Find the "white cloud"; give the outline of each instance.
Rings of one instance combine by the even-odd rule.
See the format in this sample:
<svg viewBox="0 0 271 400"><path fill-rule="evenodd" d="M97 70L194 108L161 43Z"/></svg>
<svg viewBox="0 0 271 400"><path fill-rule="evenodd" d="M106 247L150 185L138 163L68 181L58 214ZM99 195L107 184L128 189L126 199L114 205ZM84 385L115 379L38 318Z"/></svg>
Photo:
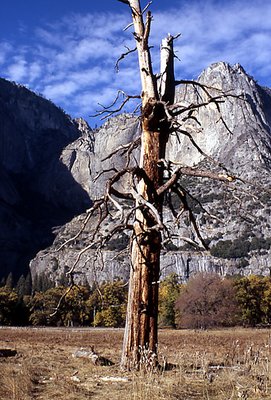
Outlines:
<svg viewBox="0 0 271 400"><path fill-rule="evenodd" d="M102 68L96 67L86 69L72 72L67 76L65 72L61 72L50 79L45 81L43 91L44 95L54 101L59 102L59 101L68 103L74 100L73 96L79 92L83 93L87 90L93 89L95 92L95 87L100 87L109 83L112 82L109 75ZM86 97L80 94L78 98L82 98ZM80 104L83 102L80 100Z"/></svg>
<svg viewBox="0 0 271 400"><path fill-rule="evenodd" d="M132 29L123 32L123 28L129 23L129 13L122 11L119 13L105 13L67 16L53 24L48 24L36 29L31 46L16 47L9 44L0 43L0 62L4 65L5 77L23 83L50 98L73 115L89 115L97 109L97 102L105 105L111 103L118 89L122 89L129 94L137 94L140 90L136 53L124 59L120 64L120 71L117 75L113 69L117 58L126 50L124 46L134 47ZM181 78L196 78L203 69L213 62L220 61L242 64L249 74L253 75L260 81L271 86L269 65L271 50L271 3L267 0L256 0L252 2L241 0L230 0L226 2L219 0L181 1L178 8L169 7L163 12L155 12L152 27L151 44L154 44L153 53L153 62L156 73L159 69L159 48L161 39L169 32L173 34L181 33L182 35L176 42L176 52L181 61L176 63L176 77Z"/></svg>
<svg viewBox="0 0 271 400"><path fill-rule="evenodd" d="M9 65L7 70L7 74L10 80L15 81L20 83L21 82L27 77L27 64L26 60L18 56L19 57L14 57L13 62Z"/></svg>
<svg viewBox="0 0 271 400"><path fill-rule="evenodd" d="M102 58L106 59L110 58L111 59L117 56L118 53L116 48L114 48L114 44L110 43L107 39L99 39L86 38L81 40L77 41L72 40L67 43L65 48L60 52L56 56L54 62L58 67L68 67L77 66L85 63L89 61L92 62L96 61Z"/></svg>
<svg viewBox="0 0 271 400"><path fill-rule="evenodd" d="M77 82L80 88L95 86L103 84L107 84L112 81L111 80L111 74L106 72L109 72L101 67L92 67L94 68L89 68L82 70L73 72L70 74L70 78L76 82Z"/></svg>
<svg viewBox="0 0 271 400"><path fill-rule="evenodd" d="M105 12L103 13L96 13L83 15L79 15L75 14L71 16L64 17L62 21L58 24L53 26L55 29L59 29L62 31L64 27L68 30L69 34L74 38L83 38L87 37L94 38L106 38L114 37L116 34L118 37L122 29L126 26L129 16L125 13L115 13Z"/></svg>
<svg viewBox="0 0 271 400"><path fill-rule="evenodd" d="M0 42L0 64L3 64L6 60L10 52L11 53L12 51L12 46L7 42Z"/></svg>
<svg viewBox="0 0 271 400"><path fill-rule="evenodd" d="M76 92L77 88L77 86L75 82L69 80L58 83L54 84L56 85L51 85L45 86L43 92L46 97L55 101L65 101L66 97L71 95Z"/></svg>
<svg viewBox="0 0 271 400"><path fill-rule="evenodd" d="M268 60L265 55L270 54L271 14L271 3L266 0L249 2L244 0L223 2L211 1L195 1L183 3L180 9L174 11L170 10L164 13L156 13L155 18L156 25L153 30L154 42L159 42L158 38L166 35L169 29L173 35L181 31L182 36L176 43L179 56L182 62L177 65L177 72L186 74L196 75L211 62L222 60L235 63L239 62L246 68L251 68L251 74L260 70L263 64L267 64ZM267 74L262 78L267 79Z"/></svg>
<svg viewBox="0 0 271 400"><path fill-rule="evenodd" d="M34 63L30 63L28 67L28 73L29 81L31 82L35 81L41 77L43 68L41 64L38 62L32 62Z"/></svg>

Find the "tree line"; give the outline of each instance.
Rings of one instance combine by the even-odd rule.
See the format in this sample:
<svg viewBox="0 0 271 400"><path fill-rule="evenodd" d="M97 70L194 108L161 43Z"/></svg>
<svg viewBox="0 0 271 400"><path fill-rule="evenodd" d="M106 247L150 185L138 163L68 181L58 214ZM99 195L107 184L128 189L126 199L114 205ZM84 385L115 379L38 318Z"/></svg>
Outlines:
<svg viewBox="0 0 271 400"><path fill-rule="evenodd" d="M69 289L67 280L64 274L60 281L60 285L56 287L53 281L44 274L35 277L31 283L31 278L21 276L16 284L13 284L13 280L11 274L6 279L2 280L0 290L0 324L5 325L60 326L94 326L117 327L124 326L127 301L127 286L122 280L117 280L90 287L86 280L85 284L76 285Z"/></svg>
<svg viewBox="0 0 271 400"><path fill-rule="evenodd" d="M201 329L242 325L255 327L269 325L271 321L271 277L264 277L252 275L247 277L232 277L222 278L216 274L208 273L199 273L184 284L179 284L179 277L175 274L171 274L160 283L159 296L159 317L158 321L160 327ZM82 285L75 286L68 292L64 277L62 285L55 287L53 282L43 274L31 281L31 276L21 276L15 285L11 275L1 281L0 294L0 325L61 326L90 326L123 327L125 324L128 287L122 280L117 280L90 287L86 282Z"/></svg>

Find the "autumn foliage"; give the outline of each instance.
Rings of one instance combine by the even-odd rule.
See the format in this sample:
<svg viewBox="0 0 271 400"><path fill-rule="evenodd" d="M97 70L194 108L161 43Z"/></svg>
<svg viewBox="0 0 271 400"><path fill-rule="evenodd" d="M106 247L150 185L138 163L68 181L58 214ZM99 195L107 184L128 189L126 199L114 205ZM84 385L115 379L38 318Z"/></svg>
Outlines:
<svg viewBox="0 0 271 400"><path fill-rule="evenodd" d="M199 273L191 278L187 283L181 285L177 274L168 275L160 284L159 295L159 327L204 329L239 325L244 326L269 326L271 322L271 277L264 277L252 275L247 277L221 277L216 274L208 273ZM92 287L88 285L74 286L66 295L59 304L60 299L67 290L65 285L54 287L53 283L41 277L38 281L33 282L35 286L31 287L29 280L21 277L14 286L12 280L9 276L0 288L0 325L65 326L87 326L124 327L127 301L127 285L122 281L106 282Z"/></svg>
<svg viewBox="0 0 271 400"><path fill-rule="evenodd" d="M178 310L177 325L180 327L188 328L205 329L211 327L236 325L240 321L239 316L240 313L237 298L237 289L232 280L228 279L223 279L216 274L212 274L200 273L190 279L186 286L182 289L181 293L176 302L176 309Z"/></svg>

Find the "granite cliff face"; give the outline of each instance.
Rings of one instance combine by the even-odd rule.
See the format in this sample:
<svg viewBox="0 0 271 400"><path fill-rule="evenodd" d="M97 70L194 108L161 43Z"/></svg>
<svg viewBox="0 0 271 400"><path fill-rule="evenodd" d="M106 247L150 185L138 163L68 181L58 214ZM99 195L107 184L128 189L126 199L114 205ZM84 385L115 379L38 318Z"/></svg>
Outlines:
<svg viewBox="0 0 271 400"><path fill-rule="evenodd" d="M222 274L248 274L253 273L270 274L270 258L271 232L270 228L271 138L270 128L271 118L271 101L270 90L259 86L243 69L240 65L231 66L224 63L217 63L206 69L199 78L200 82L212 88L219 88L230 95L220 105L221 115L213 104L200 109L196 116L200 124L184 125L191 134L196 143L209 158L200 153L186 136L170 137L167 158L188 165L196 165L223 171L221 165L238 177L236 184L232 186L204 179L181 177L181 183L189 190L191 206L195 213L203 236L210 244L211 252L196 251L179 238L184 237L195 240L195 232L190 228L186 214L178 226L169 221L173 219L168 210L164 215L175 237L174 242L162 256L162 275L175 271L184 279L197 271L216 271ZM81 183L92 199L100 196L103 192L109 171L102 175L96 180L98 174L113 167L120 169L126 161L119 157L119 153L104 162L100 161L121 145L125 145L138 137L138 121L129 115L120 115L108 121L102 128L95 132L92 150L84 159L79 156L72 170L76 180ZM84 213L61 228L52 247L41 252L30 262L33 274L46 270L57 281L62 273L72 266L78 254L88 243L89 234L93 224L89 223L80 237L69 243L68 248L55 252L59 246L78 232L85 217ZM110 243L108 247L97 257L94 249L84 253L76 269L78 281L85 273L89 281L111 279L118 277L127 279L129 272L129 259L125 248L129 239L124 233ZM180 87L175 100L187 104L204 99L205 94L196 87ZM75 147L73 143L64 150L66 166L71 155L71 149ZM138 152L133 155L138 158Z"/></svg>
<svg viewBox="0 0 271 400"><path fill-rule="evenodd" d="M61 225L69 220L75 215L85 210L90 203L89 195L75 180L70 173L69 169L61 162L60 156L64 147L82 136L77 123L72 121L65 113L50 102L23 87L0 78L0 175L1 179L0 192L0 240L1 274L5 276L11 271L18 275L26 271L30 260L40 249L50 245L54 237L52 230L53 226Z"/></svg>
<svg viewBox="0 0 271 400"><path fill-rule="evenodd" d="M122 145L130 142L136 138L139 134L139 122L129 114L123 114L109 120L97 131L90 136L89 131L77 140L69 145L63 150L60 158L62 162L68 169L74 178L86 191L92 200L99 197L104 193L105 184L111 173L104 173L96 182L96 178L101 171L105 171L113 168L120 169L126 164L124 158L116 157L103 161L106 156ZM135 153L135 157L139 156Z"/></svg>
<svg viewBox="0 0 271 400"><path fill-rule="evenodd" d="M128 143L139 137L139 124L137 119L127 114L113 117L94 133L83 120L73 121L51 103L33 94L26 89L0 80L0 104L1 122L0 135L1 217L1 254L6 263L6 272L12 265L21 268L23 256L25 266L31 257L31 270L33 275L44 271L57 281L64 272L73 265L79 251L86 246L92 227L91 221L86 227L82 235L64 249L55 251L63 242L78 232L85 217L84 211L90 204L91 200L99 197L103 192L110 171L103 174L96 180L100 172L113 168L120 169L126 162L117 154L103 162L104 158L120 146ZM211 253L195 251L179 238L184 236L195 240L195 232L189 227L187 216L177 226L170 222L170 227L176 238L171 246L162 257L162 274L175 271L185 279L196 270L216 270L223 274L245 273L270 273L270 210L271 132L271 98L270 89L260 87L239 65L231 66L224 63L217 63L206 69L199 78L200 82L212 87L217 87L231 94L220 106L223 121L212 104L199 110L197 116L200 126L196 123L186 127L205 154L216 160L215 164L200 153L191 143L188 138L180 135L171 137L168 146L168 158L179 163L217 169L217 164L222 165L240 178L234 187L201 179L183 177L181 183L189 188L191 205L196 215L204 237L210 243ZM77 279L81 281L84 273L90 281L128 277L129 261L125 248L129 238L123 233L97 258L94 250L85 253L77 267ZM187 104L197 101L205 95L196 88L179 87L175 100ZM165 217L169 222L172 217L167 210ZM133 154L138 159L138 148ZM200 205L194 198L200 199ZM34 256L39 249L44 249Z"/></svg>

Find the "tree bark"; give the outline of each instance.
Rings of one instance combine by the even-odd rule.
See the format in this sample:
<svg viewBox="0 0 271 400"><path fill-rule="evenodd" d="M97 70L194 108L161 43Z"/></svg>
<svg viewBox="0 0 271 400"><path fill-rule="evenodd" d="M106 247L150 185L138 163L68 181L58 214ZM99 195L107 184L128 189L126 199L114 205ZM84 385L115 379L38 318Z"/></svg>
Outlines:
<svg viewBox="0 0 271 400"><path fill-rule="evenodd" d="M142 205L138 199L136 206L137 208L133 230L131 258L131 266L129 291L125 333L124 338L122 360L121 364L123 368L139 368L141 361L141 352L149 350L151 354L157 354L157 330L158 308L158 291L160 267L161 234L159 230L155 228L157 221L149 208ZM138 185L138 193L145 200L154 206L162 219L162 203L160 198L154 195L161 182L160 173L158 170L158 161L160 157L159 132L151 131L144 129L144 121L143 119L142 146L141 152L142 156L142 162L141 166L150 180L151 184L147 184L142 178Z"/></svg>
<svg viewBox="0 0 271 400"><path fill-rule="evenodd" d="M167 38L162 47L161 53L165 55L161 61L160 88L157 79L153 74L148 41L151 21L151 14L147 13L145 24L144 22L139 0L130 0L129 4L131 8L137 46L139 64L142 88L142 126L141 145L140 168L144 169L147 179L141 179L138 184L137 190L139 197L136 203L136 212L132 239L130 280L126 322L121 363L122 368L127 369L142 367L143 353L145 362L153 362L157 353L158 331L158 295L160 268L161 234L157 218L146 204L151 204L156 210L157 214L162 222L162 214L163 196L158 196L157 190L163 183L163 171L159 164L159 160L165 157L165 149L169 133L169 125L162 101L173 102L174 98L174 91L171 84L174 79L173 68L173 60L172 39ZM173 75L167 80L168 72Z"/></svg>

